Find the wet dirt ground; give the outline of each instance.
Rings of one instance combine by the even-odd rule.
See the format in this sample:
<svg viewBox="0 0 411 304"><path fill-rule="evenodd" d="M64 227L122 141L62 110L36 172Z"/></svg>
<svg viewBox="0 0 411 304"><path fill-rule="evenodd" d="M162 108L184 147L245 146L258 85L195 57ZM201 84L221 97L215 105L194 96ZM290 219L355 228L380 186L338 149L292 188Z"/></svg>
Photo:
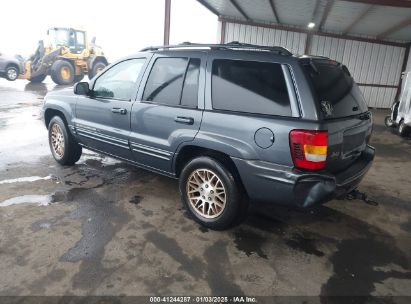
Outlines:
<svg viewBox="0 0 411 304"><path fill-rule="evenodd" d="M403 139L383 125L384 111L374 110L375 125L372 141L377 150L375 163L359 188L380 204L376 207L357 200L335 200L314 210L304 212L266 205L252 205L246 223L227 231L216 232L201 227L189 219L180 202L176 181L144 171L113 159L85 151L79 163L73 167L60 167L51 157L47 142L47 133L39 116L42 98L47 91L59 89L51 83L33 85L21 80L12 83L0 78L0 295L244 295L411 295L411 140Z"/></svg>

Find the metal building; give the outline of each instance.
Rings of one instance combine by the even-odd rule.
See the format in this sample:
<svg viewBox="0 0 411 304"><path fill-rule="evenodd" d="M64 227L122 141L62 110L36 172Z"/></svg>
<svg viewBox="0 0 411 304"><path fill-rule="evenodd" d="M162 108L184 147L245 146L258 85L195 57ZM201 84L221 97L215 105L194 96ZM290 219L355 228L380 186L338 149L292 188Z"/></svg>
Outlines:
<svg viewBox="0 0 411 304"><path fill-rule="evenodd" d="M347 65L357 83L359 84L370 107L389 108L399 94L401 86L401 73L406 70L410 50L411 34L411 1L403 0L196 0L219 17L220 42L237 41L265 45L276 45L283 46L298 54L308 54L326 56L341 62Z"/></svg>

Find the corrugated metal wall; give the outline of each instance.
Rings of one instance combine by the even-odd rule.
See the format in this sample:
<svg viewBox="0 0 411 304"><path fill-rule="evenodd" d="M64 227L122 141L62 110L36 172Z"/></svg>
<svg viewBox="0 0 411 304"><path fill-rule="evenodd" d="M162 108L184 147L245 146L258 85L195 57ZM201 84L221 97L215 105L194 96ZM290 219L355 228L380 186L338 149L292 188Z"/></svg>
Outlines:
<svg viewBox="0 0 411 304"><path fill-rule="evenodd" d="M225 34L225 42L235 41L263 45L276 45L285 47L294 53L303 54L307 37L307 34L275 29L252 26L242 24L226 23Z"/></svg>
<svg viewBox="0 0 411 304"><path fill-rule="evenodd" d="M393 102L397 91L397 87L401 76L401 70L405 52L405 48L393 46L357 41L321 36L313 36L311 46L309 50L309 54L321 55L329 57L343 63L348 67L356 82L360 84L366 84L396 86L393 88L365 86L360 86L369 106L380 108L389 108Z"/></svg>
<svg viewBox="0 0 411 304"><path fill-rule="evenodd" d="M308 54L325 56L343 63L348 67L357 83L365 85L360 87L370 107L389 108L394 101L401 74L401 70L406 48L358 41L313 35L311 41ZM300 54L304 53L307 38L307 34L269 28L232 23L226 23L225 30L225 42L236 41L265 45L276 45L283 46L295 53ZM394 86L392 87L378 87L378 85L387 86Z"/></svg>

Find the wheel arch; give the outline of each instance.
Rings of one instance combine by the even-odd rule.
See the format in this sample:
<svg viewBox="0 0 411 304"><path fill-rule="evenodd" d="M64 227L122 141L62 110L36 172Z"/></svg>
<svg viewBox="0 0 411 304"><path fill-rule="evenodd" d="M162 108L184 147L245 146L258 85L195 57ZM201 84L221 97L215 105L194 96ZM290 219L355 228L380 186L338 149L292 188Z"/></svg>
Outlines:
<svg viewBox="0 0 411 304"><path fill-rule="evenodd" d="M74 106L75 105L68 102L64 102L57 100L53 98L48 98L50 99L47 99L45 107L43 109L43 120L45 124L46 128L48 128L51 118L57 115L61 117L66 124L68 128L73 135L72 122L73 116Z"/></svg>
<svg viewBox="0 0 411 304"><path fill-rule="evenodd" d="M106 57L104 56L96 56L94 60L93 61L93 65L98 62L102 62L107 65L109 64Z"/></svg>
<svg viewBox="0 0 411 304"><path fill-rule="evenodd" d="M104 56L98 55L100 56L90 57L87 61L88 70L91 70L95 64L99 62L103 62L105 65L109 65L109 64L106 57Z"/></svg>
<svg viewBox="0 0 411 304"><path fill-rule="evenodd" d="M64 114L61 110L59 110L52 108L47 108L44 113L44 122L47 129L48 127L50 122L53 117L58 116L63 120L66 125L68 125L67 122L67 120Z"/></svg>
<svg viewBox="0 0 411 304"><path fill-rule="evenodd" d="M8 63L6 66L6 70L11 67L13 67L17 69L18 74L19 74L21 73L20 68L16 63L12 62Z"/></svg>
<svg viewBox="0 0 411 304"><path fill-rule="evenodd" d="M243 190L247 196L246 190L242 182L242 180L238 170L234 162L229 155L225 153L218 150L212 149L202 146L188 144L181 147L176 154L173 163L173 167L176 177L179 177L184 167L188 162L197 157L204 156L210 157L218 161L230 171Z"/></svg>

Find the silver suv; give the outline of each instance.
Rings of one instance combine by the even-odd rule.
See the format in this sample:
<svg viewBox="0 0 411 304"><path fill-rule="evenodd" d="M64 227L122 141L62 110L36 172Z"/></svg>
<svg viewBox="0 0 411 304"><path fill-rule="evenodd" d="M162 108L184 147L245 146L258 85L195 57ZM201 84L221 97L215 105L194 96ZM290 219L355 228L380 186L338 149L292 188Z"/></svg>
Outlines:
<svg viewBox="0 0 411 304"><path fill-rule="evenodd" d="M5 55L0 52L0 76L5 78L10 81L14 81L15 80L19 77L19 74L23 74L25 70L24 67L24 61L22 57L18 55L14 56L11 56Z"/></svg>
<svg viewBox="0 0 411 304"><path fill-rule="evenodd" d="M372 117L357 86L345 66L328 58L307 56L294 56L287 49L235 43L211 45L188 44L147 48L138 54L116 61L89 82L75 84L74 91L61 91L49 93L44 104L44 120L49 132L49 140L51 151L56 161L63 165L73 165L80 157L83 147L112 156L138 166L179 180L182 200L195 219L203 225L215 229L223 229L231 226L245 215L249 202L260 201L305 208L325 202L354 190L370 167L374 156L374 148L368 145L372 129Z"/></svg>

